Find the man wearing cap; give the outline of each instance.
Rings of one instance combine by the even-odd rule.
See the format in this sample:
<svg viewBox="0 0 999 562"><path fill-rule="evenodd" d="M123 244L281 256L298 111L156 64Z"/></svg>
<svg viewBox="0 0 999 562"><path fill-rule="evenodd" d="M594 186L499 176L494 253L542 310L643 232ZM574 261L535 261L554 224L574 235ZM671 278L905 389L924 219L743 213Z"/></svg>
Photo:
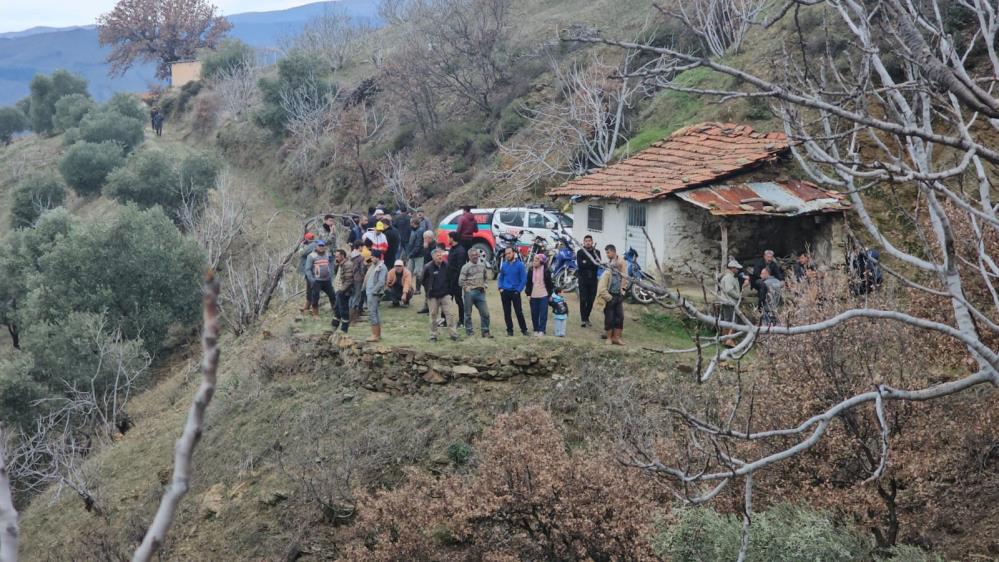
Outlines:
<svg viewBox="0 0 999 562"><path fill-rule="evenodd" d="M727 267L727 271L721 278L719 282L719 298L720 320L727 322L736 322L736 309L742 297L742 285L739 281L737 276L742 267L740 263L734 258L730 258ZM735 344L733 338L723 339L723 344L731 347ZM732 333L733 329L725 329L722 334L728 336Z"/></svg>
<svg viewBox="0 0 999 562"><path fill-rule="evenodd" d="M457 342L458 338L457 326L452 306L453 300L448 274L448 266L444 261L444 251L436 248L432 253L432 259L424 268L422 279L425 292L428 300L430 329L430 341L436 341L439 327L438 320L441 314L445 317L451 339Z"/></svg>
<svg viewBox="0 0 999 562"><path fill-rule="evenodd" d="M384 254L388 249L388 241L384 233L385 225L382 221L376 221L373 228L366 231L363 237L366 240L370 240L372 245L371 249L380 251Z"/></svg>
<svg viewBox="0 0 999 562"><path fill-rule="evenodd" d="M474 332L472 320L472 307L476 308L479 312L482 338L491 338L489 327L490 323L490 316L485 296L487 267L478 250L473 249L468 252L469 260L462 268L459 275L459 286L463 289L464 307L464 324L467 336L472 336Z"/></svg>
<svg viewBox="0 0 999 562"><path fill-rule="evenodd" d="M388 271L386 285L392 302L392 306L396 307L400 306L400 301L403 306L408 306L411 299L415 291L413 280L413 276L410 270L405 267L403 260L397 259L394 263L394 267Z"/></svg>
<svg viewBox="0 0 999 562"><path fill-rule="evenodd" d="M326 249L326 242L322 240L317 240L315 251L308 256L306 263L306 274L312 287L310 303L313 317L318 317L318 309L320 292L325 293L329 299L331 309L335 310L335 297L332 286L333 269L334 265Z"/></svg>
<svg viewBox="0 0 999 562"><path fill-rule="evenodd" d="M306 304L299 311L305 313L311 308L312 296L312 285L309 279L307 262L308 258L316 249L316 244L314 234L310 232L306 232L301 243L300 255L299 272L305 279L306 285L305 298Z"/></svg>
<svg viewBox="0 0 999 562"><path fill-rule="evenodd" d="M366 341L371 342L378 342L381 338L381 329L379 309L380 300L385 291L387 275L387 270L382 260L382 252L378 250L373 250L369 267L365 277L365 290L372 334Z"/></svg>

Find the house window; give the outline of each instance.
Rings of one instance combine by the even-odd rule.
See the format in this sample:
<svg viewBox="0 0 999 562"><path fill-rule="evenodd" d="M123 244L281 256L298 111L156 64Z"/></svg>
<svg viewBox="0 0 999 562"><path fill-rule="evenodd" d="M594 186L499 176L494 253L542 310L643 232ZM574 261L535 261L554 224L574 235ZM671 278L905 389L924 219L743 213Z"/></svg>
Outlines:
<svg viewBox="0 0 999 562"><path fill-rule="evenodd" d="M598 232L603 232L603 212L604 210L602 206L587 206L587 230Z"/></svg>
<svg viewBox="0 0 999 562"><path fill-rule="evenodd" d="M643 227L647 226L647 220L646 205L641 203L632 203L628 205L628 220L627 225L633 227Z"/></svg>

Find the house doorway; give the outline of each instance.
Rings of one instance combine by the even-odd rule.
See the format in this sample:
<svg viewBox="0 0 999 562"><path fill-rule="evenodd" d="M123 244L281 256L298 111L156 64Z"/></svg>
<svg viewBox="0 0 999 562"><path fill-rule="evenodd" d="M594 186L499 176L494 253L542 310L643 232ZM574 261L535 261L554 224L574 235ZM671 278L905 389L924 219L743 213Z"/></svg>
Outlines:
<svg viewBox="0 0 999 562"><path fill-rule="evenodd" d="M643 203L628 203L628 216L626 228L626 248L620 249L622 255L632 248L637 252L638 263L645 269L649 269L648 254L648 243L643 229L647 226L647 206Z"/></svg>

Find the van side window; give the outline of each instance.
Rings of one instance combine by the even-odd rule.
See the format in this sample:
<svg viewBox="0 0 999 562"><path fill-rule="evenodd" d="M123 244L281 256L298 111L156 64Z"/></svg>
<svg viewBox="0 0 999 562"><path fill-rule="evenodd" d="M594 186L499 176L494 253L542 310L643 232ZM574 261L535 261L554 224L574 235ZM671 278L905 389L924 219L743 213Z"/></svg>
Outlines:
<svg viewBox="0 0 999 562"><path fill-rule="evenodd" d="M523 227L523 211L512 210L500 211L499 219L500 223L506 226Z"/></svg>
<svg viewBox="0 0 999 562"><path fill-rule="evenodd" d="M535 212L530 212L528 220L528 228L532 228L545 229L546 226L544 217L541 213Z"/></svg>

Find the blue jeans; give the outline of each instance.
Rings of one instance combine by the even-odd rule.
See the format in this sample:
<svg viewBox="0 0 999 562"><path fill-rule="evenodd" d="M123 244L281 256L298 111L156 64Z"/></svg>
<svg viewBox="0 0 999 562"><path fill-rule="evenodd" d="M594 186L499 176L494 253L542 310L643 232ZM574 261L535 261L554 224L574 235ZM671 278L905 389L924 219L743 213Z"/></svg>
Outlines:
<svg viewBox="0 0 999 562"><path fill-rule="evenodd" d="M546 331L548 311L548 306L549 296L538 298L530 298L530 305L533 331L542 333Z"/></svg>
<svg viewBox="0 0 999 562"><path fill-rule="evenodd" d="M367 296L367 304L369 315L369 324L372 326L380 325L379 304L380 306L381 295L373 294L369 293Z"/></svg>
<svg viewBox="0 0 999 562"><path fill-rule="evenodd" d="M490 315L486 301L485 291L480 289L464 290L464 324L467 335L472 335L474 331L472 321L472 307L478 309L481 326L481 333L484 335L489 333L490 321Z"/></svg>
<svg viewBox="0 0 999 562"><path fill-rule="evenodd" d="M562 317L554 316L554 335L558 337L566 337L566 331L567 317Z"/></svg>

